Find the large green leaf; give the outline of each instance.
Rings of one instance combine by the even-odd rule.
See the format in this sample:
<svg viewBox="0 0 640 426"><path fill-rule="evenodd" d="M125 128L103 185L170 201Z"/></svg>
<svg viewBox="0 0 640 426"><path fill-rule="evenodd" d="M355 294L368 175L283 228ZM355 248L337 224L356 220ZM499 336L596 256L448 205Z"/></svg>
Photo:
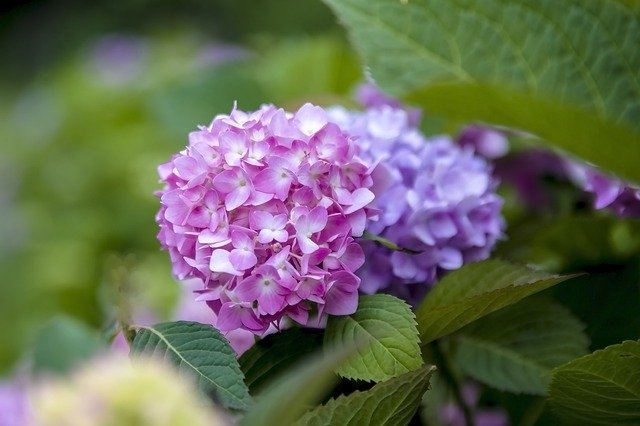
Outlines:
<svg viewBox="0 0 640 426"><path fill-rule="evenodd" d="M569 424L612 425L640 425L640 341L627 341L572 361L554 370L550 390L550 399L553 409Z"/></svg>
<svg viewBox="0 0 640 426"><path fill-rule="evenodd" d="M421 368L377 384L367 391L357 391L345 396L341 396L307 413L295 423L298 425L317 426L342 425L403 425L408 424L419 406L423 395L429 387L429 379L435 370L434 366L423 366Z"/></svg>
<svg viewBox="0 0 640 426"><path fill-rule="evenodd" d="M274 425L287 426L295 422L308 409L316 404L328 393L337 380L334 370L351 355L355 352L358 342L351 342L347 346L315 356L305 358L267 387L257 398L257 402L247 415L240 422L240 426L270 426Z"/></svg>
<svg viewBox="0 0 640 426"><path fill-rule="evenodd" d="M410 98L419 103L430 112L461 120L479 120L523 129L536 134L562 148L626 177L640 181L640 171L633 160L640 157L640 49L640 18L634 6L611 0L414 0L326 0L349 30L373 77L381 87L399 95L411 94Z"/></svg>
<svg viewBox="0 0 640 426"><path fill-rule="evenodd" d="M465 327L456 338L455 362L462 371L474 378L497 389L518 393L526 393L542 395L546 394L552 369L573 359L588 353L588 339L584 333L584 326L568 310L546 298L527 299L492 314Z"/></svg>
<svg viewBox="0 0 640 426"><path fill-rule="evenodd" d="M419 339L414 315L408 304L397 298L389 295L380 294L360 297L358 309L353 315L331 317L328 322L325 334L325 347L342 346L355 338L365 343L357 353L337 369L338 374L346 378L370 381L382 381L419 368L422 364L422 359L420 354Z"/></svg>
<svg viewBox="0 0 640 426"><path fill-rule="evenodd" d="M489 260L467 265L443 278L427 296L418 309L416 313L421 340L424 344L455 331L472 322L504 307L515 303L526 297L573 277L575 275L555 275L537 271L527 267L510 263L500 260Z"/></svg>
<svg viewBox="0 0 640 426"><path fill-rule="evenodd" d="M535 218L511 227L509 233L509 239L498 246L497 254L515 261L538 264L555 271L572 270L602 264L622 264L640 253L640 221L633 219L622 219L605 215L595 215L576 214L558 216L548 219Z"/></svg>
<svg viewBox="0 0 640 426"><path fill-rule="evenodd" d="M321 330L293 328L266 337L258 342L239 358L240 369L245 373L245 382L253 395L258 394L270 380L285 371L302 358L322 348L323 334Z"/></svg>
<svg viewBox="0 0 640 426"><path fill-rule="evenodd" d="M235 353L225 338L215 329L209 325L185 321L179 321L158 324L151 327L139 327L132 346L132 355L143 354L162 357L178 367L180 371L193 376L201 390L214 398L226 407L237 409L246 409L251 405L251 400L236 358Z"/></svg>
<svg viewBox="0 0 640 426"><path fill-rule="evenodd" d="M601 349L625 340L636 339L640 334L640 278L640 268L635 264L621 270L615 270L604 273L596 273L579 277L569 286L559 286L554 289L554 297L566 306L586 324L586 331L592 341L591 349Z"/></svg>
<svg viewBox="0 0 640 426"><path fill-rule="evenodd" d="M106 345L101 339L99 333L80 322L72 318L64 316L59 316L52 319L40 329L36 336L33 352L33 369L37 372L44 372L65 373L70 371L81 363L86 361L102 350L107 350Z"/></svg>

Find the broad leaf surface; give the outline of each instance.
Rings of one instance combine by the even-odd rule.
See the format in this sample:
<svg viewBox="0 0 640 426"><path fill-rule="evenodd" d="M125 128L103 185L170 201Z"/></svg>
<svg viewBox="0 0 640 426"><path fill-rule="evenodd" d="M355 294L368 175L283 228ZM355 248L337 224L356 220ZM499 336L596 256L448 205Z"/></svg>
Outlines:
<svg viewBox="0 0 640 426"><path fill-rule="evenodd" d="M437 114L463 121L482 121L524 129L574 154L630 179L640 181L640 171L635 160L640 157L640 19L635 5L611 0L412 0L405 2L394 0L326 0L349 31L372 76L381 87L397 95L405 95L425 108L428 114Z"/></svg>
<svg viewBox="0 0 640 426"><path fill-rule="evenodd" d="M423 395L429 387L429 380L435 369L433 366L424 366L419 369L377 384L367 391L357 391L345 396L341 396L307 413L294 424L299 425L318 426L341 425L407 425L419 406Z"/></svg>
<svg viewBox="0 0 640 426"><path fill-rule="evenodd" d="M337 373L346 378L370 381L382 381L419 368L422 364L419 343L419 338L414 315L408 304L397 298L389 295L380 294L360 297L358 309L353 315L331 317L328 322L325 334L325 347L341 346L356 339L362 341L363 345L356 354L338 368Z"/></svg>
<svg viewBox="0 0 640 426"><path fill-rule="evenodd" d="M176 365L181 372L191 375L197 381L199 388L225 406L234 409L246 409L251 405L251 400L236 358L235 353L225 338L215 329L209 325L185 321L179 321L158 324L151 327L140 327L135 337L132 347L132 355L147 355L160 357Z"/></svg>
<svg viewBox="0 0 640 426"><path fill-rule="evenodd" d="M640 425L640 341L627 341L572 361L554 370L550 390L550 399L553 409L569 424L618 425Z"/></svg>
<svg viewBox="0 0 640 426"><path fill-rule="evenodd" d="M538 264L555 271L572 270L602 264L622 264L640 253L640 221L633 219L622 219L606 215L593 215L576 214L558 216L548 220L538 218L512 226L509 232L509 239L498 246L497 254L514 261Z"/></svg>
<svg viewBox="0 0 640 426"><path fill-rule="evenodd" d="M588 353L588 339L584 333L584 325L563 307L545 298L527 299L492 314L464 328L455 339L457 343L454 360L462 371L479 381L498 389L515 393L546 394L552 369L573 359Z"/></svg>
<svg viewBox="0 0 640 426"><path fill-rule="evenodd" d="M67 373L99 352L107 349L106 345L100 338L99 334L82 323L70 317L60 316L54 318L41 328L37 334L33 351L33 369L37 372Z"/></svg>
<svg viewBox="0 0 640 426"><path fill-rule="evenodd" d="M294 328L270 335L258 342L239 358L240 369L245 373L245 382L253 395L257 394L275 377L284 372L301 359L322 348L323 334L320 330Z"/></svg>
<svg viewBox="0 0 640 426"><path fill-rule="evenodd" d="M429 293L416 312L422 345L451 333L474 321L502 308L515 303L530 295L537 293L570 278L575 275L558 275L550 274L500 260L490 260L467 265L445 276Z"/></svg>

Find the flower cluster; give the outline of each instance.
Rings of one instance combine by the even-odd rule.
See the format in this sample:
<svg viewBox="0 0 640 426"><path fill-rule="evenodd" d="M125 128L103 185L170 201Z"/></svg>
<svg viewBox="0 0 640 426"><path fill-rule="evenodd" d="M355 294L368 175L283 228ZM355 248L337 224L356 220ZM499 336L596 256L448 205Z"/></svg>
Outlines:
<svg viewBox="0 0 640 426"><path fill-rule="evenodd" d="M367 262L359 274L363 280L361 291L372 293L382 290L389 291L410 300L414 298L410 291L425 292L426 286L407 286L403 284L432 284L442 271L457 269L465 263L487 258L496 241L502 234L504 223L501 213L502 199L495 194L496 181L491 177L491 168L484 159L476 155L471 147L460 147L444 136L427 140L418 129L412 112L380 101L363 112L355 112L336 107L330 110L331 119L356 137L361 157L375 167L372 176L374 181L375 207L380 209L380 221L370 223L368 230L416 253L390 251L372 243L364 244Z"/></svg>
<svg viewBox="0 0 640 426"><path fill-rule="evenodd" d="M567 160L566 165L569 174L572 179L587 192L593 195L595 209L607 209L612 211L617 215L621 217L632 217L636 218L640 217L640 188L628 184L622 181L606 175L595 168L584 163L580 163L573 160Z"/></svg>
<svg viewBox="0 0 640 426"><path fill-rule="evenodd" d="M327 314L344 315L355 312L360 279L353 273L364 263L364 253L353 237L361 236L369 219L377 213L366 206L374 200L370 170L355 154L356 149L350 138L336 124L328 122L327 114L322 108L307 103L293 115L269 104L250 114L234 108L230 115L218 115L210 125L189 134L189 146L158 169L165 187L160 193L161 207L156 219L161 228L158 238L171 257L174 275L179 279L198 278L204 283L199 300L206 300L217 316L216 326L223 331L243 329L260 335L272 325L279 327L289 318L302 325L321 319Z"/></svg>
<svg viewBox="0 0 640 426"><path fill-rule="evenodd" d="M0 426L18 426L30 424L30 408L28 402L27 394L20 380L11 380L0 381Z"/></svg>
<svg viewBox="0 0 640 426"><path fill-rule="evenodd" d="M115 425L164 426L186 425L195 426L220 426L228 424L220 413L204 399L194 383L171 366L155 358L136 358L132 360L122 355L112 355L94 359L68 377L49 378L38 383L30 392L32 422L15 423L19 425L55 426L64 425L80 425L111 426ZM0 424L5 425L2 421L5 417L0 417Z"/></svg>

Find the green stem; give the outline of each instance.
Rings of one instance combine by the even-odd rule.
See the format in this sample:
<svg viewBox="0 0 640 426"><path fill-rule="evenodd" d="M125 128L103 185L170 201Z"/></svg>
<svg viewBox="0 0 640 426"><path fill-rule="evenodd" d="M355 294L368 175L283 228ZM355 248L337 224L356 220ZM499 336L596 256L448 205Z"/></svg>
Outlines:
<svg viewBox="0 0 640 426"><path fill-rule="evenodd" d="M418 254L421 252L401 247L391 241L387 239L371 233L367 231L365 231L362 236L362 238L368 240L376 242L378 244L395 251L398 251L410 254Z"/></svg>
<svg viewBox="0 0 640 426"><path fill-rule="evenodd" d="M464 399L461 388L445 355L439 345L438 341L433 341L431 345L438 370L453 392L456 402L462 410L464 417L466 426L474 426L475 424L472 409L469 407Z"/></svg>

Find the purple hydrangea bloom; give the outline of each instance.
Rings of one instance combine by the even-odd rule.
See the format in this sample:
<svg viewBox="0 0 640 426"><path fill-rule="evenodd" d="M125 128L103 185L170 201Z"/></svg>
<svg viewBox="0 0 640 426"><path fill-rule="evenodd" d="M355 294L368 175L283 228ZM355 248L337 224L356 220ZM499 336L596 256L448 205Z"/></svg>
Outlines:
<svg viewBox="0 0 640 426"><path fill-rule="evenodd" d="M0 383L0 426L25 426L29 424L29 410L27 396L25 391L19 383L14 381L4 381Z"/></svg>
<svg viewBox="0 0 640 426"><path fill-rule="evenodd" d="M457 141L461 146L471 146L478 154L490 159L496 159L502 157L508 153L509 149L509 141L504 133L489 127L477 125L471 125L464 128L458 136Z"/></svg>
<svg viewBox="0 0 640 426"><path fill-rule="evenodd" d="M92 75L97 76L104 84L116 86L129 83L141 75L148 55L148 48L147 44L143 39L122 35L115 34L106 36L97 41L93 47L89 64Z"/></svg>
<svg viewBox="0 0 640 426"><path fill-rule="evenodd" d="M569 179L564 158L550 150L534 148L513 153L496 161L494 173L502 183L510 185L514 187L522 203L531 211L544 211L552 207L556 202L548 186L550 181L555 182L567 182Z"/></svg>
<svg viewBox="0 0 640 426"><path fill-rule="evenodd" d="M369 168L355 155L356 147L338 125L329 122L326 112L322 108L307 103L293 115L269 104L250 114L234 108L230 115L218 115L210 125L189 134L189 146L159 168L159 174L166 187L158 193L162 205L156 219L161 228L158 238L171 257L174 275L179 279L197 278L203 283L199 299L207 302L217 316L216 325L221 331L244 329L260 335L272 326L282 327L292 320L300 324L316 323L327 315L346 315L355 312L360 279L353 273L364 263L364 254L353 238L361 236L368 221L377 212L367 207L374 198Z"/></svg>
<svg viewBox="0 0 640 426"><path fill-rule="evenodd" d="M587 192L593 195L595 209L607 209L612 211L617 215L621 217L632 217L636 218L640 217L640 188L626 183L622 181L606 175L595 168L583 163L579 163L572 160L566 160L567 168L572 179Z"/></svg>
<svg viewBox="0 0 640 426"><path fill-rule="evenodd" d="M381 211L379 221L370 223L366 229L418 254L387 250L368 241L363 245L367 261L359 273L362 280L361 290L366 293L374 293L381 290L388 291L412 301L426 291L427 286L408 286L404 284L432 284L442 272L459 268L465 263L487 258L493 246L503 233L504 221L501 215L502 200L495 192L497 182L492 178L490 165L470 147L461 147L446 137L426 139L418 129L405 109L383 103L361 112L356 112L337 107L330 110L331 119L356 137L361 157L374 167L372 174L374 182L372 189L376 197L374 205Z"/></svg>
<svg viewBox="0 0 640 426"><path fill-rule="evenodd" d="M509 422L507 415L503 410L480 407L477 406L480 395L480 390L475 383L467 383L462 388L462 396L467 406L471 408L474 424L478 426L507 426ZM465 426L466 424L464 413L461 407L453 403L448 403L440 408L439 413L439 420L443 426Z"/></svg>

